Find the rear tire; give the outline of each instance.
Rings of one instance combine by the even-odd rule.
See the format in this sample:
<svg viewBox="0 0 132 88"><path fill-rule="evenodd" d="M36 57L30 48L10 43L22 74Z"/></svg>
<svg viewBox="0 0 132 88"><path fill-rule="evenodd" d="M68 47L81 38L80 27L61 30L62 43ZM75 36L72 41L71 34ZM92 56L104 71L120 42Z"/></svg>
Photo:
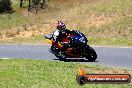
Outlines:
<svg viewBox="0 0 132 88"><path fill-rule="evenodd" d="M62 52L60 50L59 55L58 57L60 61L65 61L66 59L66 55Z"/></svg>
<svg viewBox="0 0 132 88"><path fill-rule="evenodd" d="M85 58L89 60L88 61L92 62L96 60L97 59L97 55L94 49L90 47L89 48L89 49L85 51L87 51L85 55Z"/></svg>
<svg viewBox="0 0 132 88"><path fill-rule="evenodd" d="M67 59L65 58L59 57L60 62L61 61L65 61Z"/></svg>

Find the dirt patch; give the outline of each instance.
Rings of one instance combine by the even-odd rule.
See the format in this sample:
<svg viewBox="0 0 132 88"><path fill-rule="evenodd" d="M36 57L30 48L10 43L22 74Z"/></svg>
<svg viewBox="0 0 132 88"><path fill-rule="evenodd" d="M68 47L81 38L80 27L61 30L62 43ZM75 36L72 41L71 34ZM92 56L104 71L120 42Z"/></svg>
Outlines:
<svg viewBox="0 0 132 88"><path fill-rule="evenodd" d="M102 14L103 15L90 15L92 16L85 15L82 17L76 17L73 19L68 21L67 23L68 27L72 28L73 29L83 29L81 28L89 29L91 27L96 27L97 28L107 24L109 24L120 18L121 17L116 16L118 15L106 16Z"/></svg>
<svg viewBox="0 0 132 88"><path fill-rule="evenodd" d="M110 23L117 19L117 17L115 16L111 16L113 17L101 15L100 16L94 15L89 16L91 17L85 17L84 21L83 19L81 23L80 21L81 25L82 25L85 27L94 26L95 27L99 27L108 23ZM83 23L84 24L82 24L82 23Z"/></svg>
<svg viewBox="0 0 132 88"><path fill-rule="evenodd" d="M0 36L0 40L4 40L2 39L6 40L7 39L18 38L26 38L39 35L43 35L49 33L55 29L54 26L55 25L50 24L52 25L48 24L43 24L41 25L27 26L17 28L9 29L5 31L1 31Z"/></svg>

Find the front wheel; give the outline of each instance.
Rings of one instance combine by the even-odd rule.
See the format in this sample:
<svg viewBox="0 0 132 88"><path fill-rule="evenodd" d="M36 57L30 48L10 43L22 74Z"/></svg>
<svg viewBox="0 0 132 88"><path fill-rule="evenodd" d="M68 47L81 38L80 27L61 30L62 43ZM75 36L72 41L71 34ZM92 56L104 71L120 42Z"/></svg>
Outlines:
<svg viewBox="0 0 132 88"><path fill-rule="evenodd" d="M85 58L89 60L88 61L92 62L96 60L97 59L97 55L94 49L90 47L85 51L87 51L85 55Z"/></svg>

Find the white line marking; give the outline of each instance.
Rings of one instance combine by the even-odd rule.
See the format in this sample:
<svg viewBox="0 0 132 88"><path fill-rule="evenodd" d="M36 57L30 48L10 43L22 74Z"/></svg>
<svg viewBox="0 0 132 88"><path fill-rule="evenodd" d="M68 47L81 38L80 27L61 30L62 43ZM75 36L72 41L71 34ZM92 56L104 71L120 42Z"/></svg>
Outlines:
<svg viewBox="0 0 132 88"><path fill-rule="evenodd" d="M3 58L0 59L9 59L11 58L7 58L3 57Z"/></svg>

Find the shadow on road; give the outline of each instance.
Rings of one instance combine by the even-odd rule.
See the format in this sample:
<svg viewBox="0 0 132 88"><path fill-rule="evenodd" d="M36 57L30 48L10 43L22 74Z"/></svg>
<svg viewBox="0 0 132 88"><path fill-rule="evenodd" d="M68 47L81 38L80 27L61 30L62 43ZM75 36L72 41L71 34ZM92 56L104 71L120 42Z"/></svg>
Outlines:
<svg viewBox="0 0 132 88"><path fill-rule="evenodd" d="M67 59L63 62L90 62L90 61L83 59ZM54 60L58 60L61 61L59 59L52 59ZM93 61L96 62L100 62L98 61Z"/></svg>

